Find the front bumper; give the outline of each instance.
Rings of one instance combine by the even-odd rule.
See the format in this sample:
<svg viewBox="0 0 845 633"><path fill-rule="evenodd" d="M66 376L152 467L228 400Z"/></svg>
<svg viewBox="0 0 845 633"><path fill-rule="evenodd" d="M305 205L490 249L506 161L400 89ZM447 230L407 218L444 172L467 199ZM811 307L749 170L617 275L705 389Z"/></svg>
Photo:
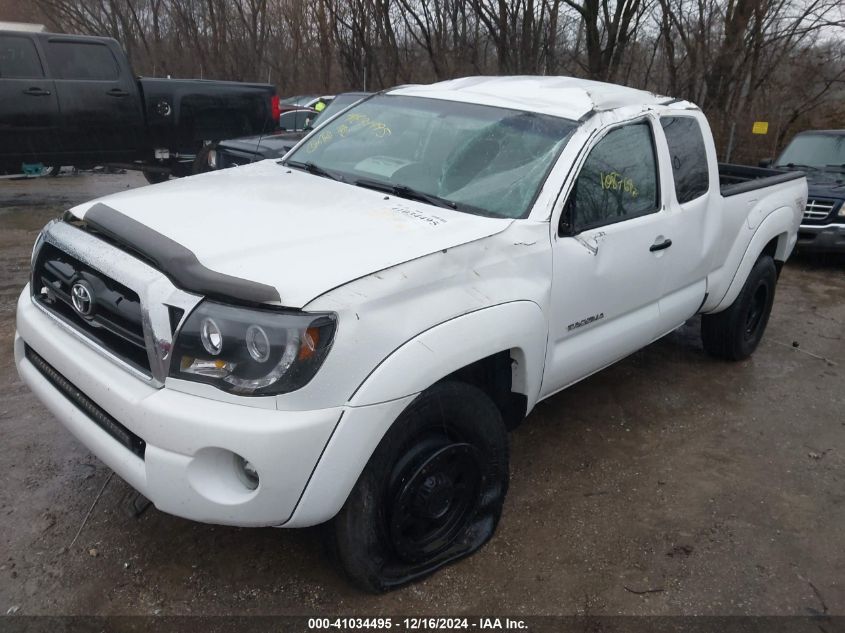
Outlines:
<svg viewBox="0 0 845 633"><path fill-rule="evenodd" d="M807 252L845 252L845 224L811 225L806 225L802 224L799 228L797 246L799 250Z"/></svg>
<svg viewBox="0 0 845 633"><path fill-rule="evenodd" d="M344 409L338 408L308 411L283 411L218 401L166 388L157 389L130 375L87 345L76 339L34 305L26 287L18 303L15 357L20 376L57 419L106 464L164 512L202 522L246 526L282 525L291 517ZM132 451L92 419L89 411L75 403L26 356L27 346L104 412L145 443L144 451ZM235 453L252 463L258 471L261 483L252 491L237 472ZM324 508L323 517L329 518L339 508Z"/></svg>

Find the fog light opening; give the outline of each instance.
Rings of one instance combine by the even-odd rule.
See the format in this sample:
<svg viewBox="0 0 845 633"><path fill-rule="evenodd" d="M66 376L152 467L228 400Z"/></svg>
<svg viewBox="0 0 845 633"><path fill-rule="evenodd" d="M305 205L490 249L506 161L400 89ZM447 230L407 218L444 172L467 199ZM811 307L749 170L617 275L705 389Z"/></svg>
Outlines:
<svg viewBox="0 0 845 633"><path fill-rule="evenodd" d="M253 464L239 455L235 454L234 456L235 462L235 469L243 485L250 490L256 490L259 484L259 476L257 470Z"/></svg>

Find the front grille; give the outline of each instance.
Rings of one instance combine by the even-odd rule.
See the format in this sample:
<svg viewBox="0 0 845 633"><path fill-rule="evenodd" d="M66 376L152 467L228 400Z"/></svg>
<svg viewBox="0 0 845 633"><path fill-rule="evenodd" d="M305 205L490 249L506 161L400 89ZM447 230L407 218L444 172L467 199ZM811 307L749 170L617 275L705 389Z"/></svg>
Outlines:
<svg viewBox="0 0 845 633"><path fill-rule="evenodd" d="M803 216L803 220L812 220L816 221L825 219L829 216L835 205L835 201L814 198L810 198L807 202Z"/></svg>
<svg viewBox="0 0 845 633"><path fill-rule="evenodd" d="M74 405L100 427L127 449L140 458L144 459L146 445L145 441L130 431L76 387L31 348L27 345L25 349L25 356L34 367L60 392Z"/></svg>
<svg viewBox="0 0 845 633"><path fill-rule="evenodd" d="M44 243L40 249L33 268L32 285L33 300L50 312L122 360L150 376L150 367L143 333L141 304L138 294L113 279L49 243ZM73 296L80 293L76 305Z"/></svg>

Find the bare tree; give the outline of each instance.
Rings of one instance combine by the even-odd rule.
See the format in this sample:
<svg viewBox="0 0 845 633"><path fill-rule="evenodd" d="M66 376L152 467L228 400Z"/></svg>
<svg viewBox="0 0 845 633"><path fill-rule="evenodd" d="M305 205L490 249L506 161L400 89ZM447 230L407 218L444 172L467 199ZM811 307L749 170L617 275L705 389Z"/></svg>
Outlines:
<svg viewBox="0 0 845 633"><path fill-rule="evenodd" d="M560 0L470 0L473 11L496 50L498 72L505 74L522 73L541 73L554 64L550 64L547 56L555 53L558 33L557 28L561 4Z"/></svg>
<svg viewBox="0 0 845 633"><path fill-rule="evenodd" d="M564 0L566 4L576 11L580 16L584 33L584 42L586 53L586 62L583 66L589 78L604 81L613 81L616 77L619 67L629 45L634 38L647 11L651 6L650 0L618 0L614 3L609 0Z"/></svg>
<svg viewBox="0 0 845 633"><path fill-rule="evenodd" d="M692 100L706 111L720 146L734 129L741 157L774 151L792 131L824 121L843 127L845 112L845 11L840 0L95 0L36 0L26 14L56 30L113 36L123 44L136 70L145 74L270 81L284 93L340 91L346 89L379 89L401 83L440 80L470 74L566 74L622 83ZM751 120L771 120L776 133L765 139L750 136Z"/></svg>

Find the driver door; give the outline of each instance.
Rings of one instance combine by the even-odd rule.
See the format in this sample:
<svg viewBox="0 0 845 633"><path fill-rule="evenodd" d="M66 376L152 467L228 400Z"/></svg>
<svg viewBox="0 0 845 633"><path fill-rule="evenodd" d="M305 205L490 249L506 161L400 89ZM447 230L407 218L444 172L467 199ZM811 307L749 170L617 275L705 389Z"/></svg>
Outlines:
<svg viewBox="0 0 845 633"><path fill-rule="evenodd" d="M18 171L22 163L47 161L59 153L56 138L59 127L59 111L54 82L46 77L34 38L22 33L0 33L0 162Z"/></svg>
<svg viewBox="0 0 845 633"><path fill-rule="evenodd" d="M553 244L553 276L547 360L541 397L549 395L628 355L651 342L658 334L660 301L666 272L664 255L671 244L666 235L667 219L663 208L653 121L647 117L611 128L592 145L566 202Z"/></svg>

